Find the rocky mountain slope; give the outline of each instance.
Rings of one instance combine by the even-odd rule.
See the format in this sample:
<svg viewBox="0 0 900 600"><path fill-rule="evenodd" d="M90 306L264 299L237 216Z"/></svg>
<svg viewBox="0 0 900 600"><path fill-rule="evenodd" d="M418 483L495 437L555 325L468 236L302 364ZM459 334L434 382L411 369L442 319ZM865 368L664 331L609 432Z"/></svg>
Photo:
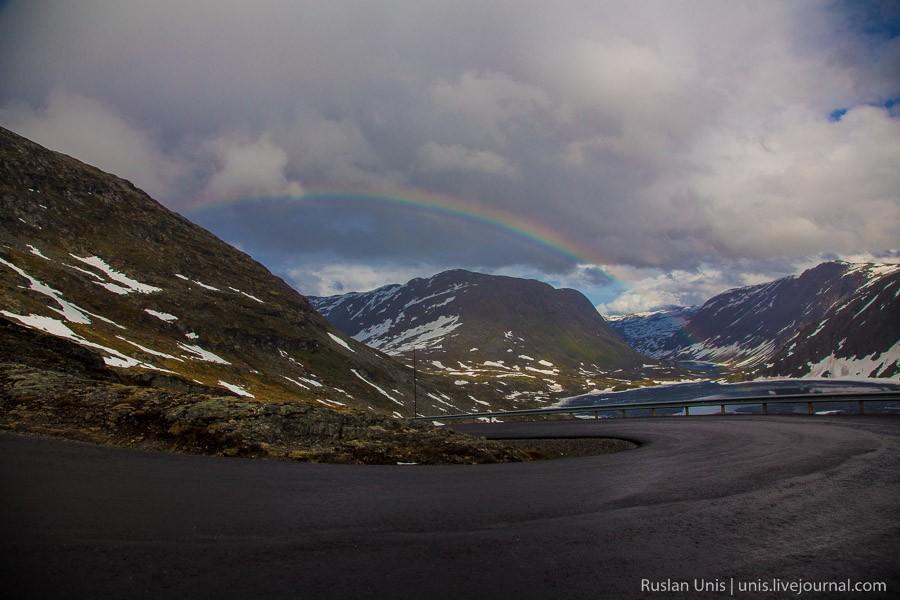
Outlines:
<svg viewBox="0 0 900 600"><path fill-rule="evenodd" d="M823 263L796 276L787 277L768 283L729 290L712 298L699 308L680 313L670 321L676 327L659 329L659 335L653 335L654 324L665 319L664 313L620 318L612 324L636 346L657 357L679 360L699 360L725 363L752 376L879 377L898 377L900 373L900 265L864 263L860 264L835 261Z"/></svg>
<svg viewBox="0 0 900 600"><path fill-rule="evenodd" d="M403 285L390 285L369 292L310 298L311 303L339 329L354 339L408 361L415 347L420 365L431 374L452 380L457 387L486 404L516 407L549 402L552 398L619 386L673 376L671 369L635 352L613 331L585 296L572 289L556 289L540 281L454 270L426 278L414 279Z"/></svg>
<svg viewBox="0 0 900 600"><path fill-rule="evenodd" d="M858 264L843 263L845 270L842 278L859 281L860 285L851 293L830 305L819 321L806 324L784 343L759 370L760 374L823 377L876 377L900 379L900 279L900 265Z"/></svg>
<svg viewBox="0 0 900 600"><path fill-rule="evenodd" d="M79 348L102 357L101 368L144 383L266 401L290 401L337 409L355 408L388 415L410 415L412 404L412 371L380 352L343 335L312 308L305 298L254 260L174 212L169 211L128 182L0 129L0 322L49 334L59 341L55 351L63 355ZM29 340L20 336L21 353L37 361L46 349L24 350ZM420 398L420 412L430 412L438 400ZM443 401L446 395L428 390Z"/></svg>

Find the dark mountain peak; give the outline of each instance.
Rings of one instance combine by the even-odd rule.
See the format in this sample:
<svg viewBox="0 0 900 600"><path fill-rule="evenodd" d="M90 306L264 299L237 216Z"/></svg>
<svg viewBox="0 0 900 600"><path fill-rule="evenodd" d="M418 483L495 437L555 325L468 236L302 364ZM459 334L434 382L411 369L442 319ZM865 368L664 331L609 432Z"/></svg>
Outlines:
<svg viewBox="0 0 900 600"><path fill-rule="evenodd" d="M547 291L553 291L558 289L540 280L516 277L506 275L490 274L458 268L443 271L429 277L411 279L406 286L424 285L430 287L434 286L441 287L457 284L484 285L502 288L533 289L539 289Z"/></svg>
<svg viewBox="0 0 900 600"><path fill-rule="evenodd" d="M821 263L805 270L798 275L790 276L781 279L783 280L800 279L800 280L809 279L815 279L828 278L843 274L856 265L845 261L835 260Z"/></svg>
<svg viewBox="0 0 900 600"><path fill-rule="evenodd" d="M431 277L414 279L401 286L387 286L371 292L310 299L316 308L347 335L394 355L408 355L415 348L422 359L454 378L454 383L464 389L470 380L489 376L495 381L493 390L477 390L480 398L496 398L497 393L518 398L526 388L533 398L544 398L568 388L571 393L592 389L596 380L602 380L604 373L617 369L639 369L650 360L633 351L607 324L588 299L576 290L555 288L541 281L455 269L439 273Z"/></svg>

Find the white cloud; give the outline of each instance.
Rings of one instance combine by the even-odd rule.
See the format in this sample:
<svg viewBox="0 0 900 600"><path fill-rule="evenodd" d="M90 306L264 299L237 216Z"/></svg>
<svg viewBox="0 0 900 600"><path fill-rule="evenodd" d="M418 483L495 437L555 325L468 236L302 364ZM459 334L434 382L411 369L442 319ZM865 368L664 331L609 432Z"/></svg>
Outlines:
<svg viewBox="0 0 900 600"><path fill-rule="evenodd" d="M760 283L774 279L775 275L736 271L731 272L707 266L694 271L675 270L663 271L656 269L636 269L621 265L612 268L618 275L628 281L629 289L611 301L597 306L598 311L605 315L616 315L650 311L673 305L686 306L701 304L713 296L731 288Z"/></svg>
<svg viewBox="0 0 900 600"><path fill-rule="evenodd" d="M810 256L799 260L795 263L795 267L794 272L798 273L804 270L812 268L823 262L833 260L840 260L852 263L869 263L896 264L900 263L900 249L891 249L885 251L876 253L866 252L847 254L822 254Z"/></svg>
<svg viewBox="0 0 900 600"><path fill-rule="evenodd" d="M270 141L267 136L262 136L254 141L246 141L230 138L219 138L209 145L217 163L217 169L209 179L204 194L207 198L219 200L225 199L299 195L303 193L303 188L299 182L288 179L285 173L288 157L284 150Z"/></svg>
<svg viewBox="0 0 900 600"><path fill-rule="evenodd" d="M707 166L705 172L661 183L654 192L664 194L689 185L699 203L706 206L712 241L738 256L797 256L821 252L851 253L865 248L876 249L893 247L898 241L896 224L900 222L900 139L900 119L891 118L886 109L864 106L851 109L839 122L831 122L805 109L794 109L779 116L778 122L762 127L751 139L720 131L701 141L694 149L694 160Z"/></svg>
<svg viewBox="0 0 900 600"><path fill-rule="evenodd" d="M12 103L0 109L0 122L18 133L52 149L68 154L111 173L127 179L157 198L167 198L175 193L176 185L185 174L178 162L163 152L154 141L152 136L130 122L114 109L91 98L56 88L46 97L46 104L41 107Z"/></svg>
<svg viewBox="0 0 900 600"><path fill-rule="evenodd" d="M900 263L900 250L889 250L880 253L832 254L822 254L803 257L787 262L780 261L757 263L743 261L715 266L705 265L693 271L677 270L643 269L620 265L613 266L609 270L627 283L628 289L610 301L596 305L598 311L605 315L616 315L657 310L671 305L686 306L702 304L715 295L732 288L762 284L790 275L797 275L826 261L835 260L858 263Z"/></svg>
<svg viewBox="0 0 900 600"><path fill-rule="evenodd" d="M430 86L429 108L434 118L448 121L454 137L463 137L476 144L505 145L516 126L523 120L539 117L549 106L549 100L545 92L531 84L515 80L505 73L485 73L466 71L453 80L440 79Z"/></svg>
<svg viewBox="0 0 900 600"><path fill-rule="evenodd" d="M384 185L384 181L398 178L395 174L389 173L380 160L378 151L370 144L357 122L347 118L330 118L302 106L297 108L295 118L271 134L289 155L291 167L308 174L318 181L339 182L343 186L362 188Z"/></svg>
<svg viewBox="0 0 900 600"><path fill-rule="evenodd" d="M313 260L305 260L302 266L287 269L287 277L291 284L305 295L326 296L341 294L353 291L369 291L388 284L403 284L416 277L428 277L440 270L432 265L423 264L408 266L381 265L377 266L343 262L331 262L319 263Z"/></svg>
<svg viewBox="0 0 900 600"><path fill-rule="evenodd" d="M770 275L769 263L793 264L809 255L873 253L900 245L896 225L900 220L900 117L878 106L897 94L900 40L872 33L869 3L777 2L698 0L685 4L665 1L536 3L525 10L511 2L484 3L476 20L468 3L402 1L355 4L277 0L260 4L233 0L137 3L83 0L76 11L42 2L9 2L0 25L0 114L5 126L126 177L178 208L201 194L226 197L297 193L302 184L366 192L411 187L468 200L531 222L580 248L578 254L618 264L669 270L706 289L690 275L706 268ZM271 218L296 223L296 230L272 242L273 221L241 230L243 246L254 252L266 238L267 255L282 263L293 256L330 251L338 264L356 258L375 267L415 254L434 266L500 269L524 265L559 280L576 268L571 253L548 258L546 249L505 236L463 235L458 221L421 210L397 209L386 219L375 204L335 203L333 210L309 211L294 220L274 211ZM635 291L630 307L694 296L660 282ZM360 222L367 235L316 235L331 223ZM839 122L830 122L828 114L838 107L850 108Z"/></svg>
<svg viewBox="0 0 900 600"><path fill-rule="evenodd" d="M504 157L491 151L474 149L456 144L439 144L435 142L428 142L418 149L417 156L420 167L425 171L438 172L468 171L506 177L515 177L519 171Z"/></svg>

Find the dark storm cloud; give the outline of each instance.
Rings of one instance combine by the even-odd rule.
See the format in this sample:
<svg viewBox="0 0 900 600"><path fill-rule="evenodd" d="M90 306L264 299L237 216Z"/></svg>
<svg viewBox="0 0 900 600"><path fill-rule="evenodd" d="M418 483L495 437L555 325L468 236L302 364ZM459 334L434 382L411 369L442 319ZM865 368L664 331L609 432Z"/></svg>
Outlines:
<svg viewBox="0 0 900 600"><path fill-rule="evenodd" d="M366 201L338 200L321 202L307 200L266 201L212 208L190 213L191 219L224 237L271 257L282 254L296 256L312 252L326 252L338 247L341 256L348 260L361 261L376 258L394 261L405 261L412 257L436 264L460 264L494 268L520 263L531 264L550 273L568 269L571 258L512 232L462 217L448 216L414 208L390 206L371 206Z"/></svg>
<svg viewBox="0 0 900 600"><path fill-rule="evenodd" d="M666 274L677 272L703 291L781 273L809 255L874 253L897 247L900 216L900 124L888 101L900 95L900 40L891 3L623 2L333 2L259 1L128 2L89 0L67 3L34 0L8 3L0 11L0 123L38 141L130 178L165 203L188 214L307 285L351 287L375 282L374 265L392 277L451 266L520 269L600 288L605 277L576 266L578 261L490 227L417 211L347 204L323 208L306 204L197 209L198 202L300 194L309 187L377 192L413 188L455 196L527 219L644 282L647 298L678 294ZM323 281L325 272L340 273L341 280ZM838 108L847 110L838 121L828 117Z"/></svg>

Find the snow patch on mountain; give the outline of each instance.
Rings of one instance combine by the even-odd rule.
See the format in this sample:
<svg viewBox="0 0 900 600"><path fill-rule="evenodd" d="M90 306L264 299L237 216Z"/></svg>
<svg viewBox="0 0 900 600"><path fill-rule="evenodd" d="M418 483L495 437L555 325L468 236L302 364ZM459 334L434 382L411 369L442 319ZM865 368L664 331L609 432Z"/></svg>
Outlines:
<svg viewBox="0 0 900 600"><path fill-rule="evenodd" d="M458 315L443 315L434 320L419 326L409 328L397 334L382 338L371 338L366 341L369 345L390 354L399 354L417 348L433 348L439 346L445 337L462 325Z"/></svg>
<svg viewBox="0 0 900 600"><path fill-rule="evenodd" d="M524 367L526 370L535 372L547 375L555 375L559 373L558 369L548 370L550 369L541 369L529 366Z"/></svg>
<svg viewBox="0 0 900 600"><path fill-rule="evenodd" d="M162 291L162 288L142 283L114 269L101 258L97 256L80 257L70 253L71 257L100 271L109 279L122 285L109 284L120 290L124 289L128 293L136 292L137 293L148 294Z"/></svg>
<svg viewBox="0 0 900 600"><path fill-rule="evenodd" d="M67 301L63 298L62 293L39 280L33 277L25 271L12 263L0 258L0 263L6 266L29 281L29 289L50 298L59 305L59 308L49 307L53 311L58 313L64 317L69 322L85 324L90 324L91 322L87 312L76 305Z"/></svg>
<svg viewBox="0 0 900 600"><path fill-rule="evenodd" d="M201 287L208 290L213 291L221 291L220 289L197 280L192 280L192 282Z"/></svg>
<svg viewBox="0 0 900 600"><path fill-rule="evenodd" d="M31 253L45 260L50 260L49 258L42 253L39 249L34 246L28 243L27 247Z"/></svg>
<svg viewBox="0 0 900 600"><path fill-rule="evenodd" d="M328 336L336 343L351 352L355 353L355 350L352 349L346 341L330 332L327 332Z"/></svg>
<svg viewBox="0 0 900 600"><path fill-rule="evenodd" d="M877 352L861 357L839 357L832 353L814 364L809 363L809 372L803 377L812 378L820 378L824 377L835 378L857 377L876 378L885 376L890 368L900 366L900 340L885 352Z"/></svg>
<svg viewBox="0 0 900 600"><path fill-rule="evenodd" d="M350 369L351 373L356 377L365 383L373 388L381 394L390 400L394 403L400 406L404 406L403 402L399 401L384 390L384 389L363 377L356 369Z"/></svg>
<svg viewBox="0 0 900 600"><path fill-rule="evenodd" d="M178 345L181 349L190 353L194 359L218 364L230 365L231 363L219 356L199 346L184 344L179 342Z"/></svg>
<svg viewBox="0 0 900 600"><path fill-rule="evenodd" d="M419 298L414 298L408 301L403 307L403 310L415 305L420 304L428 300L439 297L470 287L471 284L467 283L457 283L441 291ZM438 304L432 305L431 308L434 308L445 305L456 298L452 296L450 299Z"/></svg>
<svg viewBox="0 0 900 600"><path fill-rule="evenodd" d="M368 343L370 339L376 339L386 334L394 323L394 319L389 318L384 321L373 325L362 330L351 337L356 340L363 343ZM402 312L398 319L402 319Z"/></svg>
<svg viewBox="0 0 900 600"><path fill-rule="evenodd" d="M230 290L240 294L258 303L265 304L265 302L258 298L254 296L239 289L229 286Z"/></svg>
<svg viewBox="0 0 900 600"><path fill-rule="evenodd" d="M69 328L63 321L53 318L35 314L21 315L4 310L0 310L0 314L17 321L23 325L55 336L67 339L82 346L98 350L107 355L103 357L105 363L110 366L125 368L138 367L172 373L174 372L137 360L109 347L89 341Z"/></svg>
<svg viewBox="0 0 900 600"><path fill-rule="evenodd" d="M243 397L255 398L255 396L239 385L226 382L222 380L218 380L218 385L222 386L236 394Z"/></svg>
<svg viewBox="0 0 900 600"><path fill-rule="evenodd" d="M182 358L176 357L169 354L152 349L144 346L121 336L117 336L115 337L131 345L148 354L159 357L180 362L184 362Z"/></svg>
<svg viewBox="0 0 900 600"><path fill-rule="evenodd" d="M158 311L151 309L145 308L144 311L154 317L165 322L173 322L179 319L178 317L169 313Z"/></svg>

